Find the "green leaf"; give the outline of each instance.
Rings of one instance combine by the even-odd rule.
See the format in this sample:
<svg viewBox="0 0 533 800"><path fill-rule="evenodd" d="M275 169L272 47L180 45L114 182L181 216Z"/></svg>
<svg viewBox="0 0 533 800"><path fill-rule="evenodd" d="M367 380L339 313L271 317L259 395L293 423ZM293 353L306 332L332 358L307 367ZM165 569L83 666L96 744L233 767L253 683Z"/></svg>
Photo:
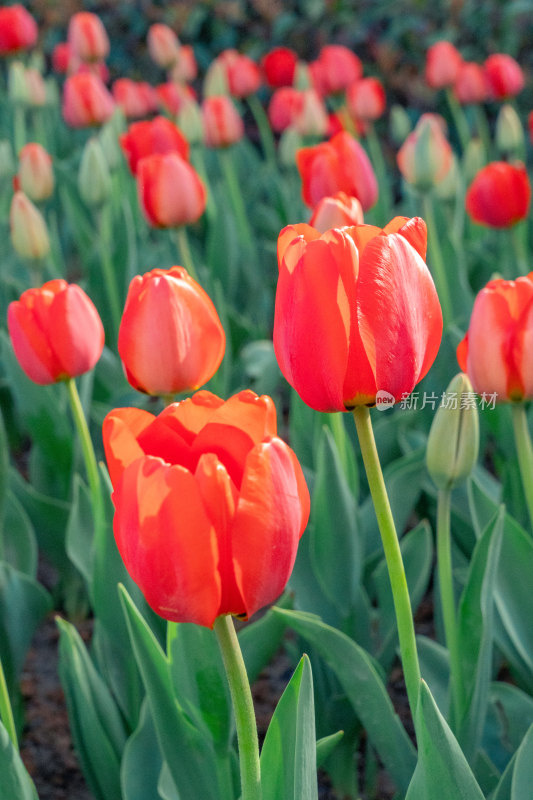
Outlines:
<svg viewBox="0 0 533 800"><path fill-rule="evenodd" d="M238 636L239 642L245 663L249 682L253 683L257 678L264 667L270 662L281 645L286 627L286 623L270 609L258 619L248 624L239 631ZM285 592L277 602L277 606L283 608L290 608L292 604L292 599L289 592Z"/></svg>
<svg viewBox="0 0 533 800"><path fill-rule="evenodd" d="M169 663L154 635L122 585L120 593L134 652L144 683L160 748L182 800L195 800L199 797L206 800L223 800L217 782L217 767L212 741L201 733L184 712L174 694Z"/></svg>
<svg viewBox="0 0 533 800"><path fill-rule="evenodd" d="M533 724L528 730L516 754L515 764L512 779L510 800L523 800L531 794L531 789L533 785Z"/></svg>
<svg viewBox="0 0 533 800"><path fill-rule="evenodd" d="M4 726L0 720L0 800L38 800L38 796L34 785L18 753L15 749Z"/></svg>
<svg viewBox="0 0 533 800"><path fill-rule="evenodd" d="M459 649L461 653L462 678L466 696L466 704L458 728L458 738L468 759L473 758L480 743L487 711L492 665L494 602L494 590L502 539L504 516L504 510L502 506L497 514L487 527L477 544L472 557L468 578L460 600L458 615L458 629Z"/></svg>
<svg viewBox="0 0 533 800"><path fill-rule="evenodd" d="M85 777L97 800L107 800L111 797L120 797L120 767L122 754L126 740L126 734L121 716L109 689L95 668L81 638L73 625L58 617L57 622L60 632L59 657L59 672L67 703L70 725L76 749L80 759Z"/></svg>
<svg viewBox="0 0 533 800"><path fill-rule="evenodd" d="M312 645L335 674L374 746L393 780L401 791L406 791L417 760L415 750L393 707L385 686L371 657L351 639L339 631L324 624L319 618L307 613L276 609L292 628Z"/></svg>
<svg viewBox="0 0 533 800"><path fill-rule="evenodd" d="M533 698L517 687L505 682L499 681L492 683L490 690L490 700L484 732L482 746L491 760L501 772L505 769L509 761L520 745L528 729L533 723Z"/></svg>
<svg viewBox="0 0 533 800"><path fill-rule="evenodd" d="M343 616L347 616L353 605L361 573L362 551L357 524L357 511L354 498L346 479L345 474L331 431L323 427L317 455L317 470L312 496L310 526L309 527L311 560L314 572L326 597L335 605Z"/></svg>
<svg viewBox="0 0 533 800"><path fill-rule="evenodd" d="M449 701L449 654L447 649L436 641L425 636L417 635L416 640L422 678L427 684L442 714L446 717L448 713Z"/></svg>
<svg viewBox="0 0 533 800"><path fill-rule="evenodd" d="M79 475L75 474L73 480L73 497L66 530L66 549L70 559L82 575L89 586L92 580L92 555L94 532L93 510L89 491Z"/></svg>
<svg viewBox="0 0 533 800"><path fill-rule="evenodd" d="M123 800L144 800L158 797L157 788L162 765L162 759L156 736L155 728L146 698L142 705L138 726L128 739L125 746L121 766L121 783Z"/></svg>
<svg viewBox="0 0 533 800"><path fill-rule="evenodd" d="M9 461L9 455L8 442L2 415L0 412L0 532L3 527L7 489L8 485ZM3 545L0 538L0 557L3 557Z"/></svg>
<svg viewBox="0 0 533 800"><path fill-rule="evenodd" d="M316 742L316 753L317 767L320 767L331 754L344 736L344 731L337 731L336 733L323 737Z"/></svg>
<svg viewBox="0 0 533 800"><path fill-rule="evenodd" d="M405 800L449 800L484 800L483 794L457 742L435 702L426 684L422 681L416 717L416 725L418 748L418 760L412 780L409 786Z"/></svg>
<svg viewBox="0 0 533 800"><path fill-rule="evenodd" d="M5 507L3 541L3 558L16 569L26 574L35 579L37 571L38 550L35 532L30 519L23 506L11 490L7 494Z"/></svg>
<svg viewBox="0 0 533 800"><path fill-rule="evenodd" d="M318 800L316 749L313 690L311 668L308 657L303 656L291 679L277 705L266 734L261 754L261 782L264 800Z"/></svg>

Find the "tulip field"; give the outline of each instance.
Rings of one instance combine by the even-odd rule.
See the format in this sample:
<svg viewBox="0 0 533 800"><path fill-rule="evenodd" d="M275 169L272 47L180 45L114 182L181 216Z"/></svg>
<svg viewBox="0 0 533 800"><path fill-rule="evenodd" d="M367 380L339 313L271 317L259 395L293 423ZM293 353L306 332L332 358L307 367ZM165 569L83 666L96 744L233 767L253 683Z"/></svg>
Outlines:
<svg viewBox="0 0 533 800"><path fill-rule="evenodd" d="M382 3L87 3L14 3L0 6L0 307L0 800L367 800L529 800L533 784L533 273L531 214L533 82L529 3L488 1L484 14L469 0L428 9L418 2ZM52 669L34 645L45 625L54 630L57 694L68 723L67 742L84 795L55 793L62 780L27 750L32 701L27 669ZM260 685L275 672L275 695L259 713Z"/></svg>

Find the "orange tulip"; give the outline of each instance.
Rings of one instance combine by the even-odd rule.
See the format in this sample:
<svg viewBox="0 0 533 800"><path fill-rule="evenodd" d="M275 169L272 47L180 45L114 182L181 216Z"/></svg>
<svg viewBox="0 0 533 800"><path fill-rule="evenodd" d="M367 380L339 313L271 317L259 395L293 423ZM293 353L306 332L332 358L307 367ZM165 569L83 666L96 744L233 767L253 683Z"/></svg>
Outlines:
<svg viewBox="0 0 533 800"><path fill-rule="evenodd" d="M38 29L37 24L34 18L26 8L20 4L15 4L0 8L0 56L9 56L32 47L36 44L38 36Z"/></svg>
<svg viewBox="0 0 533 800"><path fill-rule="evenodd" d="M96 62L105 60L109 53L110 47L108 35L100 18L94 12L76 12L69 20L67 39L72 55L84 62Z"/></svg>
<svg viewBox="0 0 533 800"><path fill-rule="evenodd" d="M425 76L426 81L429 86L434 89L446 88L452 86L455 81L462 61L462 57L453 44L445 40L434 43L428 50L426 55Z"/></svg>
<svg viewBox="0 0 533 800"><path fill-rule="evenodd" d="M91 72L81 72L70 76L66 79L63 89L63 97L62 110L64 119L69 126L79 128L102 124L110 118L115 108L115 103L112 96L105 86L101 79Z"/></svg>
<svg viewBox="0 0 533 800"><path fill-rule="evenodd" d="M346 131L341 131L328 142L324 142L315 146L303 148L297 151L296 160L302 181L302 198L309 207L314 208L322 197L333 195L339 190L359 199L364 211L372 207L377 200L378 188L376 177L369 159L362 145Z"/></svg>
<svg viewBox="0 0 533 800"><path fill-rule="evenodd" d="M147 220L152 226L160 228L172 228L196 222L204 213L207 197L204 185L194 168L176 152L162 154L154 154L141 159L137 165L137 185L139 202Z"/></svg>
<svg viewBox="0 0 533 800"><path fill-rule="evenodd" d="M413 389L429 370L437 354L442 334L442 313L432 278L424 261L427 235L424 220L396 217L383 230L367 224L330 230L323 234L305 224L286 227L280 234L278 241L279 276L276 295L274 329L274 349L281 371L306 404L319 411L345 411L360 405L374 405L378 391L387 392L396 400Z"/></svg>
<svg viewBox="0 0 533 800"><path fill-rule="evenodd" d="M334 196L322 198L316 207L309 222L309 225L322 233L332 228L358 225L364 223L363 214L363 210L360 201L356 198L350 197L343 192L338 192Z"/></svg>
<svg viewBox="0 0 533 800"><path fill-rule="evenodd" d="M199 284L191 278L183 267L176 266L168 270L156 269L133 279L130 285L119 330L118 349L128 381L136 390L155 395L166 395L195 390L207 383L219 367L225 351L225 334L213 303Z"/></svg>
<svg viewBox="0 0 533 800"><path fill-rule="evenodd" d="M386 106L386 98L383 86L377 78L371 77L367 77L356 81L347 88L346 93L346 98L348 109L351 115L357 119L368 121L373 121L381 117L385 110Z"/></svg>
<svg viewBox="0 0 533 800"><path fill-rule="evenodd" d="M475 300L467 333L457 349L457 356L461 369L468 374L474 390L480 394L496 394L496 401L520 401L533 398L533 272L527 276L512 280L495 279L491 281L480 291Z"/></svg>
<svg viewBox="0 0 533 800"><path fill-rule="evenodd" d="M188 160L189 154L189 146L187 141L179 128L170 120L162 116L158 116L152 119L131 124L126 133L119 137L120 145L127 159L132 174L136 174L139 161L149 155L175 153L179 154L183 159Z"/></svg>
<svg viewBox="0 0 533 800"><path fill-rule="evenodd" d="M239 141L244 135L244 124L231 99L227 95L206 97L202 104L202 114L205 138L205 142L208 147L227 147Z"/></svg>
<svg viewBox="0 0 533 800"><path fill-rule="evenodd" d="M512 226L527 216L531 198L531 187L525 166L519 162L513 164L506 162L491 162L478 172L467 191L465 199L466 209L473 221L486 226L497 228L506 228Z"/></svg>
<svg viewBox="0 0 533 800"><path fill-rule="evenodd" d="M525 82L523 71L518 63L508 54L494 54L487 58L484 64L485 73L489 86L490 93L494 99L499 100L507 99L515 96L524 88Z"/></svg>
<svg viewBox="0 0 533 800"><path fill-rule="evenodd" d="M80 375L92 369L100 358L104 344L104 329L98 313L91 300L80 287L60 279L45 283L40 289L29 289L22 294L19 300L11 303L8 308L8 329L14 351L21 368L31 380L40 385L50 384Z"/></svg>
<svg viewBox="0 0 533 800"><path fill-rule="evenodd" d="M128 571L154 611L166 619L212 627L217 616L231 614L248 617L280 596L291 574L300 538L309 516L309 496L301 468L292 450L276 434L276 411L271 399L245 390L225 401L203 390L183 402L170 405L157 417L136 408L115 409L105 417L103 428L104 445L114 491L112 497L115 508L114 531L117 546Z"/></svg>

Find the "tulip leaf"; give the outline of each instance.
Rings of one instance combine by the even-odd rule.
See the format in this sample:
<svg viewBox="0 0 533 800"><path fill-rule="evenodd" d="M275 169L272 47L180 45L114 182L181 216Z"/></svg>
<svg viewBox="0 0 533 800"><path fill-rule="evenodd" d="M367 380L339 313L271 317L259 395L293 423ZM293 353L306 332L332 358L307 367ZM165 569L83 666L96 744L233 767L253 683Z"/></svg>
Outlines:
<svg viewBox="0 0 533 800"><path fill-rule="evenodd" d="M127 741L124 750L121 766L121 783L123 800L144 800L157 797L157 788L162 765L162 759L150 710L147 700L145 699L142 705L138 725Z"/></svg>
<svg viewBox="0 0 533 800"><path fill-rule="evenodd" d="M447 648L432 639L425 636L417 635L416 640L422 678L426 681L441 713L446 717L448 713L449 701L449 654Z"/></svg>
<svg viewBox="0 0 533 800"><path fill-rule="evenodd" d="M1 777L0 784L0 800L38 800L38 796L34 785L18 753L13 745L5 727L0 719L0 773Z"/></svg>
<svg viewBox="0 0 533 800"><path fill-rule="evenodd" d="M187 716L175 696L169 663L155 637L125 589L122 585L120 590L123 607L134 652L143 680L161 752L167 763L181 800L194 800L199 797L208 800L220 800L225 797L218 787L216 757L211 739L203 735Z"/></svg>
<svg viewBox="0 0 533 800"><path fill-rule="evenodd" d="M467 757L473 758L480 743L488 705L492 663L493 642L494 590L501 548L504 517L503 506L487 527L477 544L472 557L467 581L461 597L458 612L458 636L461 655L462 679L466 697L466 705L458 722L458 738Z"/></svg>
<svg viewBox="0 0 533 800"><path fill-rule="evenodd" d="M7 496L9 467L9 457L8 442L2 414L0 413L0 531L2 531L4 520L5 508ZM3 558L3 547L2 536L0 536L0 558Z"/></svg>
<svg viewBox="0 0 533 800"><path fill-rule="evenodd" d="M427 685L422 681L416 717L416 725L418 748L418 760L412 780L409 786L405 800L441 800L446 797L455 800L484 800L484 796L453 734L439 711Z"/></svg>
<svg viewBox="0 0 533 800"><path fill-rule="evenodd" d="M492 683L490 691L490 700L484 732L482 746L497 768L502 771L507 767L509 760L519 747L528 729L533 723L533 698L517 687L505 682L499 681Z"/></svg>
<svg viewBox="0 0 533 800"><path fill-rule="evenodd" d="M59 672L67 703L71 730L86 780L97 800L120 796L120 767L122 754L126 741L126 733L120 713L107 686L93 664L82 640L73 625L59 618L57 622L60 631L59 660Z"/></svg>
<svg viewBox="0 0 533 800"><path fill-rule="evenodd" d="M510 800L522 800L530 795L533 784L533 724L528 730L516 754L515 764L512 779Z"/></svg>
<svg viewBox="0 0 533 800"><path fill-rule="evenodd" d="M276 609L276 613L280 614L294 630L311 644L335 674L374 746L393 780L401 791L406 791L416 763L415 750L395 710L375 664L369 654L343 633L325 624L317 617L308 613Z"/></svg>
<svg viewBox="0 0 533 800"><path fill-rule="evenodd" d="M89 586L92 580L92 556L94 533L93 513L90 495L88 490L80 476L75 474L73 480L73 497L66 530L66 550L72 562L79 571Z"/></svg>
<svg viewBox="0 0 533 800"><path fill-rule="evenodd" d="M325 595L343 616L347 616L352 608L361 573L362 555L357 523L357 511L354 498L346 479L344 470L331 431L324 426L317 454L317 469L311 504L311 515L309 528L311 560L314 572Z"/></svg>
<svg viewBox="0 0 533 800"><path fill-rule="evenodd" d="M312 675L309 659L304 655L301 660L277 705L268 728L261 753L261 781L263 800L318 800L316 753L316 743Z"/></svg>
<svg viewBox="0 0 533 800"><path fill-rule="evenodd" d="M37 543L34 529L30 519L23 506L14 493L9 489L6 499L4 519L3 542L3 558L15 568L34 579L37 573L38 551Z"/></svg>
<svg viewBox="0 0 533 800"><path fill-rule="evenodd" d="M343 737L345 732L341 730L317 740L316 745L316 755L317 767L320 767L335 749Z"/></svg>
<svg viewBox="0 0 533 800"><path fill-rule="evenodd" d="M238 637L246 667L248 678L250 683L256 680L263 668L270 662L281 645L286 627L286 623L270 609L262 617L248 624L239 631ZM278 599L277 606L283 608L290 608L292 604L290 592L286 592Z"/></svg>

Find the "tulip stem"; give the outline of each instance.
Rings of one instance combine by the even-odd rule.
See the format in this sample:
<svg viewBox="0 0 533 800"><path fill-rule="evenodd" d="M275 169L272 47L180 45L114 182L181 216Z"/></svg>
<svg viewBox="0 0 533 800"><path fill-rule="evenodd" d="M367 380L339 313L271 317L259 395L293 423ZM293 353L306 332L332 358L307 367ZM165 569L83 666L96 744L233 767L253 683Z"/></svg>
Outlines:
<svg viewBox="0 0 533 800"><path fill-rule="evenodd" d="M533 449L529 431L526 410L523 402L514 402L511 406L515 442L522 482L533 533Z"/></svg>
<svg viewBox="0 0 533 800"><path fill-rule="evenodd" d="M428 231L428 245L431 257L431 265L434 276L437 289L442 308L444 325L445 328L453 319L452 304L445 266L440 245L433 207L432 197L426 192L422 195L424 211L424 215Z"/></svg>
<svg viewBox="0 0 533 800"><path fill-rule="evenodd" d="M255 94L251 94L247 99L248 104L254 118L259 134L263 151L268 162L275 166L277 162L276 155L275 143L271 127L268 118L262 105Z"/></svg>
<svg viewBox="0 0 533 800"><path fill-rule="evenodd" d="M452 116L463 154L466 150L471 137L469 126L464 112L453 92L452 88L447 88L445 93Z"/></svg>
<svg viewBox="0 0 533 800"><path fill-rule="evenodd" d="M509 232L511 238L511 242L514 258L514 262L511 277L517 274L517 272L521 275L526 275L530 270L527 246L527 222L524 218L524 220L512 226Z"/></svg>
<svg viewBox="0 0 533 800"><path fill-rule="evenodd" d="M402 555L375 442L369 410L366 406L358 406L353 412L358 437L366 473L382 540L393 597L397 623L401 657L410 709L414 719L417 707L421 677L416 642L413 617Z"/></svg>
<svg viewBox="0 0 533 800"><path fill-rule="evenodd" d="M18 752L18 744L16 730L12 708L1 659L0 660L0 718L16 751Z"/></svg>
<svg viewBox="0 0 533 800"><path fill-rule="evenodd" d="M228 148L219 150L220 160L233 207L237 220L238 226L246 245L252 253L255 251L254 242L242 196L235 169L231 153Z"/></svg>
<svg viewBox="0 0 533 800"><path fill-rule="evenodd" d="M94 518L95 535L104 529L105 521L104 504L97 461L92 441L83 409L80 398L74 378L66 380L72 414L80 441L87 474Z"/></svg>
<svg viewBox="0 0 533 800"><path fill-rule="evenodd" d="M116 342L121 316L121 310L120 301L116 279L116 272L111 257L111 252L112 242L110 220L110 208L104 206L98 214L98 229L100 248L101 265L106 292L111 314L111 325L113 342Z"/></svg>
<svg viewBox="0 0 533 800"><path fill-rule="evenodd" d="M449 488L439 489L437 504L437 562L440 594L446 643L449 652L450 666L450 690L454 724L456 728L459 724L464 706L464 688L462 679L461 660L458 641L451 554L450 510L451 502L451 492Z"/></svg>
<svg viewBox="0 0 533 800"><path fill-rule="evenodd" d="M215 620L214 628L218 641L230 689L235 717L239 752L241 783L241 791L240 800L261 800L261 783L258 736L252 695L244 661L231 615L222 615Z"/></svg>
<svg viewBox="0 0 533 800"><path fill-rule="evenodd" d="M178 248L179 249L183 265L191 277L197 282L199 282L199 280L192 256L187 231L185 226L181 226L175 229L175 235Z"/></svg>

